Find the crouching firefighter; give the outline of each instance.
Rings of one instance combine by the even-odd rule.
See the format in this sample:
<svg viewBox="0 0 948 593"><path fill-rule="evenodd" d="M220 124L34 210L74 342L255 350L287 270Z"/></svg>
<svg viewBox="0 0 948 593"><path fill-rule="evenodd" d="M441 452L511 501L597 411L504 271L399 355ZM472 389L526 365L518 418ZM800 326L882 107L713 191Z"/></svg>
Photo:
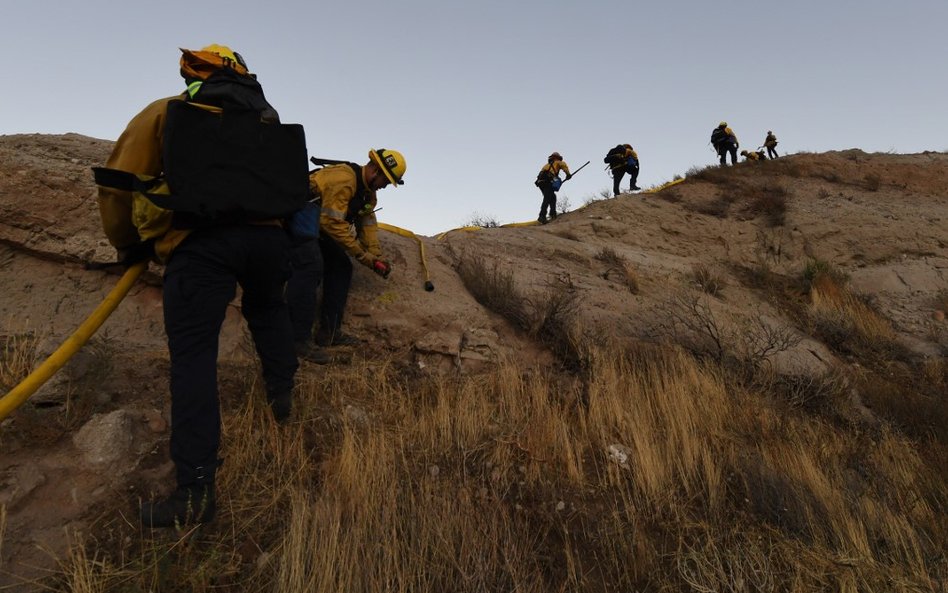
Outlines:
<svg viewBox="0 0 948 593"><path fill-rule="evenodd" d="M320 347L355 345L359 339L341 332L341 328L351 283L352 267L350 256L387 280L392 268L391 264L384 258L377 235L378 225L375 213L377 202L376 192L390 185L403 185L402 178L406 170L406 162L402 154L393 150L381 149L368 151L369 161L363 166L346 162L313 160L317 163L334 163L313 173L310 178L312 192L321 197L319 244L324 265L323 296L315 342Z"/></svg>
<svg viewBox="0 0 948 593"><path fill-rule="evenodd" d="M100 212L107 237L121 254L155 258L166 265L163 286L164 321L170 356L171 421L170 454L176 470L176 488L167 498L143 503L139 517L146 527L179 526L212 521L215 516L215 474L221 462L218 458L221 424L216 371L220 328L238 284L242 287L241 311L248 324L262 365L268 403L277 422L288 418L297 363L283 290L288 274L288 237L280 221L300 209L308 199L308 163L302 126L282 124L241 56L227 47L212 44L199 51L182 50L180 69L187 85L185 93L153 102L132 119L118 140L105 168L94 169L99 191Z"/></svg>

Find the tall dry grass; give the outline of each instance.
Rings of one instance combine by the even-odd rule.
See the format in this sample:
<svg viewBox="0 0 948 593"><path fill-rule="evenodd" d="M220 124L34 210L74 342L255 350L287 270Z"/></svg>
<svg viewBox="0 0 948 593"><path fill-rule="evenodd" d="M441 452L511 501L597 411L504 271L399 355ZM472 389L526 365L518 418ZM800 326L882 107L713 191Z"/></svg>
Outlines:
<svg viewBox="0 0 948 593"><path fill-rule="evenodd" d="M138 559L75 555L73 573L82 576L85 590L120 591L160 590L383 591L858 591L932 591L948 574L945 561L944 481L933 480L911 441L884 427L867 437L865 427L842 428L782 406L778 400L736 387L717 367L703 366L678 350L641 347L627 352L612 348L591 353L585 384L557 381L545 374L504 363L487 375L410 380L395 364L358 364L303 378L293 423L279 428L268 417L259 385L248 384L252 396L225 417L220 520L186 542L157 534L137 534Z"/></svg>
<svg viewBox="0 0 948 593"><path fill-rule="evenodd" d="M816 273L810 281L810 300L809 315L819 336L823 338L831 347L848 351L859 348L866 348L874 350L883 350L891 346L895 337L895 333L889 321L880 315L868 304L850 291L847 285L836 276L830 273Z"/></svg>

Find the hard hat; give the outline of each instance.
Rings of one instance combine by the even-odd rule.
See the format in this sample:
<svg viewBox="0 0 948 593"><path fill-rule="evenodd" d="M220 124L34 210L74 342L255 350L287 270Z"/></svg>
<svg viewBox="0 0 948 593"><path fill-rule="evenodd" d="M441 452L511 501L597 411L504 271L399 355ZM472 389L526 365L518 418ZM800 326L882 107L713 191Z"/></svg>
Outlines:
<svg viewBox="0 0 948 593"><path fill-rule="evenodd" d="M740 152L741 155L747 155L748 153L746 149Z"/></svg>
<svg viewBox="0 0 948 593"><path fill-rule="evenodd" d="M563 160L563 157L557 152L553 152L548 158L548 160Z"/></svg>
<svg viewBox="0 0 948 593"><path fill-rule="evenodd" d="M406 162L402 154L394 150L382 149L377 150L371 149L368 154L370 160L378 166L393 185L403 185L402 177L405 172L407 167Z"/></svg>
<svg viewBox="0 0 948 593"><path fill-rule="evenodd" d="M235 52L227 46L216 44L212 44L202 48L200 51L205 52L214 53L227 60L229 60L241 66L245 69L247 69L247 64L239 53Z"/></svg>
<svg viewBox="0 0 948 593"><path fill-rule="evenodd" d="M726 121L721 121L718 127L727 127L727 125L728 125Z"/></svg>
<svg viewBox="0 0 948 593"><path fill-rule="evenodd" d="M629 144L623 144L624 148L631 149L632 149L632 146Z"/></svg>
<svg viewBox="0 0 948 593"><path fill-rule="evenodd" d="M768 131L767 133L769 134L773 134L773 132L769 130Z"/></svg>

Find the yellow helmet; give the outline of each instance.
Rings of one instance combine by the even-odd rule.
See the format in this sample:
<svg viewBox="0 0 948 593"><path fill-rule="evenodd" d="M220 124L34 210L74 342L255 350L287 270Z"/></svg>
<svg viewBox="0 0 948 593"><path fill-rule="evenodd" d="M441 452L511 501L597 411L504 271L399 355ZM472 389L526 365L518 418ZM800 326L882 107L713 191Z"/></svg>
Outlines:
<svg viewBox="0 0 948 593"><path fill-rule="evenodd" d="M727 127L727 125L728 125L726 121L721 121L718 127Z"/></svg>
<svg viewBox="0 0 948 593"><path fill-rule="evenodd" d="M402 177L405 173L407 167L406 162L402 154L394 150L382 149L377 150L371 149L368 154L370 160L376 164L394 186L403 185Z"/></svg>
<svg viewBox="0 0 948 593"><path fill-rule="evenodd" d="M234 51L227 46L216 44L212 44L202 48L200 51L212 53L216 54L225 60L229 60L236 64L240 64L244 69L248 69L246 63L240 54Z"/></svg>

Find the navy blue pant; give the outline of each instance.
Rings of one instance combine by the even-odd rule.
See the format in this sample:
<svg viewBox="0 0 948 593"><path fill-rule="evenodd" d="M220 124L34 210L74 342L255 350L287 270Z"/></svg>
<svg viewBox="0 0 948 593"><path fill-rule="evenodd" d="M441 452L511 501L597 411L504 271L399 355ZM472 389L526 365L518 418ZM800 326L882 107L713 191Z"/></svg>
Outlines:
<svg viewBox="0 0 948 593"><path fill-rule="evenodd" d="M247 322L261 363L268 399L291 393L297 364L292 339L292 331L283 293L289 270L287 254L289 240L283 228L273 226L243 225L215 227L193 231L173 253L166 267L163 294L165 327L171 360L170 386L172 403L170 454L176 467L178 486L213 483L220 440L220 411L217 382L217 363L220 330L229 304L235 296L237 283L242 289L241 311Z"/></svg>
<svg viewBox="0 0 948 593"><path fill-rule="evenodd" d="M351 283L353 267L349 256L345 249L332 239L321 235L318 241L321 251L324 266L323 297L320 313L320 333L328 335L334 335L341 327Z"/></svg>
<svg viewBox="0 0 948 593"><path fill-rule="evenodd" d="M620 187L621 181L625 174L628 172L630 176L630 193L637 184L637 179L639 171L639 167L631 167L624 165L618 168L612 169L613 179L613 190L614 196L618 196L620 192Z"/></svg>
<svg viewBox="0 0 948 593"><path fill-rule="evenodd" d="M540 182L538 185L541 191L543 198L539 215L539 219L545 219L547 216L547 211L549 210L550 217L554 218L557 216L556 209L556 194L553 190L551 182Z"/></svg>
<svg viewBox="0 0 948 593"><path fill-rule="evenodd" d="M718 148L718 152L720 160L720 165L725 165L727 155L730 154L731 160L731 164L735 165L737 161L737 146L732 143L727 143Z"/></svg>
<svg viewBox="0 0 948 593"><path fill-rule="evenodd" d="M291 275L286 287L286 299L293 330L293 340L299 343L311 341L316 314L318 290L323 279L324 271L322 254L317 239L311 239L293 246L290 250L290 259Z"/></svg>

